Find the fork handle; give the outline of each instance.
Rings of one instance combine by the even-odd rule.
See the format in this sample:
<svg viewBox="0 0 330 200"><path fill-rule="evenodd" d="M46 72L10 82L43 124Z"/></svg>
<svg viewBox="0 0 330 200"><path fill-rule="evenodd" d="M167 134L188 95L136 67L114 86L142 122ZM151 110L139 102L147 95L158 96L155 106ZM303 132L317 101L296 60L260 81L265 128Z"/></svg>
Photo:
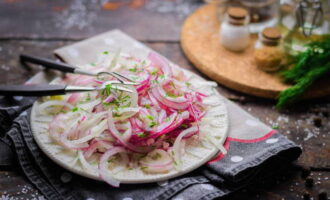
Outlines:
<svg viewBox="0 0 330 200"><path fill-rule="evenodd" d="M3 96L41 96L58 95L62 95L66 93L66 85L0 85L0 95Z"/></svg>
<svg viewBox="0 0 330 200"><path fill-rule="evenodd" d="M52 69L57 70L64 72L74 73L76 68L70 65L64 63L58 62L55 61L50 59L33 56L24 54L21 54L20 57L21 62L28 62L30 63L42 65L43 67Z"/></svg>

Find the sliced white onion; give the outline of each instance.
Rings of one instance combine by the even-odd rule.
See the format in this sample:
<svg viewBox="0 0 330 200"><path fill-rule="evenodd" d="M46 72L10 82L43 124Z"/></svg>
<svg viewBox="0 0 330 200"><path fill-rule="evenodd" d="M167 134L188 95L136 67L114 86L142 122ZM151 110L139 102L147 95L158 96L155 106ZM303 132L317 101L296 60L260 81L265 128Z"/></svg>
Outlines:
<svg viewBox="0 0 330 200"><path fill-rule="evenodd" d="M165 151L161 149L157 149L148 153L147 156L143 157L139 162L142 167L143 171L150 173L165 173L169 171L173 168L173 161L170 155Z"/></svg>
<svg viewBox="0 0 330 200"><path fill-rule="evenodd" d="M91 133L86 136L83 137L76 140L72 140L71 143L75 145L76 145L87 142L88 141L95 138L96 137L98 137L103 131L107 129L107 120L104 120L99 123L99 124L95 126L91 129L90 128Z"/></svg>
<svg viewBox="0 0 330 200"><path fill-rule="evenodd" d="M173 147L174 158L175 164L176 162L176 166L180 171L182 164L181 155L181 141L183 137L189 134L191 134L198 131L200 129L196 126L193 126L183 131L179 134L175 140Z"/></svg>
<svg viewBox="0 0 330 200"><path fill-rule="evenodd" d="M39 105L37 109L37 113L42 114L49 114L49 111L46 110L50 107L56 107L54 106L60 107L61 110L64 107L68 107L66 108L72 109L73 107L72 105L64 101L54 100L50 101L47 101ZM55 109L51 113L58 111L60 111Z"/></svg>
<svg viewBox="0 0 330 200"><path fill-rule="evenodd" d="M110 157L122 152L125 153L126 151L124 148L120 147L115 147L111 149L110 149L103 154L100 159L99 168L99 174L102 179L109 184L115 187L119 187L120 181L116 180L112 175L109 169L108 168L108 161Z"/></svg>
<svg viewBox="0 0 330 200"><path fill-rule="evenodd" d="M78 157L81 164L84 169L94 174L97 174L97 168L89 164L87 160L85 158L82 151L78 151Z"/></svg>

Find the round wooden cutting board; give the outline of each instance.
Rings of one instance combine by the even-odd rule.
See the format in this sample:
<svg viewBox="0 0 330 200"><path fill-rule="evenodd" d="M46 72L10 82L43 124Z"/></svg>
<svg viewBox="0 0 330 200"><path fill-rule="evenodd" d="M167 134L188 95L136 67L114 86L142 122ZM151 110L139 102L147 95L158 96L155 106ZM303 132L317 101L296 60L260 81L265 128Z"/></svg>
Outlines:
<svg viewBox="0 0 330 200"><path fill-rule="evenodd" d="M289 87L289 85L283 84L278 76L274 74L264 72L258 69L254 63L253 58L253 48L257 37L254 35L248 48L243 53L234 53L223 48L219 40L219 22L217 19L217 11L216 6L209 4L200 8L187 18L182 28L181 37L181 44L184 52L189 59L200 71L219 83L230 88L249 94L262 97L271 98L276 98L281 91ZM312 98L325 96L330 94L330 80L321 80L313 85L305 94L304 98Z"/></svg>

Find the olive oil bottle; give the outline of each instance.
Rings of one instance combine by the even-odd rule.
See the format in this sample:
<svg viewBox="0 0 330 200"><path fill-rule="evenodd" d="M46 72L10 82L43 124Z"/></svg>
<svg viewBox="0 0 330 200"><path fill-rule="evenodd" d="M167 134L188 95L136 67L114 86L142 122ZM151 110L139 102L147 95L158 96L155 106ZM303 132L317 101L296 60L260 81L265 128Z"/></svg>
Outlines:
<svg viewBox="0 0 330 200"><path fill-rule="evenodd" d="M330 0L301 0L299 1L291 1L286 4L282 4L281 9L281 16L279 26L281 30L284 37L284 46L286 50L289 54L296 54L297 52L305 50L304 45L308 43L322 39L326 35L330 33Z"/></svg>

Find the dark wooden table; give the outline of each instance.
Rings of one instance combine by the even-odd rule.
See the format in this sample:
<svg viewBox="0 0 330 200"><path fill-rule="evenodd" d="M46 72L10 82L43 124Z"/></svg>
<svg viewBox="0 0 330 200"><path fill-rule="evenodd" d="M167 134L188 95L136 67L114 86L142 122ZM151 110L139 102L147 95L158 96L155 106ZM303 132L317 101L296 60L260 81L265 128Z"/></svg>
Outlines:
<svg viewBox="0 0 330 200"><path fill-rule="evenodd" d="M0 84L19 84L24 82L41 69L35 69L27 70L18 63L18 55L23 52L41 56L52 57L52 50L57 48L111 29L118 28L126 32L143 43L159 52L184 68L197 72L182 53L179 38L181 25L187 15L203 3L197 0L136 0L108 1L113 3L101 3L107 1L93 0L59 0L55 1L33 0L0 0ZM230 196L229 199L301 199L307 191L314 199L318 199L318 193L322 189L330 193L330 125L329 121L330 107L330 97L311 101L298 103L291 109L280 112L274 108L274 101L254 97L242 94L220 86L219 91L228 98L238 103L241 107L267 124L276 127L285 135L303 147L303 154L285 176L276 178L270 183L266 185L253 186ZM19 199L35 199L40 198L40 193L15 169L0 168L0 197L11 197ZM311 168L311 177L315 180L314 188L305 188L305 181L301 176L300 166Z"/></svg>

